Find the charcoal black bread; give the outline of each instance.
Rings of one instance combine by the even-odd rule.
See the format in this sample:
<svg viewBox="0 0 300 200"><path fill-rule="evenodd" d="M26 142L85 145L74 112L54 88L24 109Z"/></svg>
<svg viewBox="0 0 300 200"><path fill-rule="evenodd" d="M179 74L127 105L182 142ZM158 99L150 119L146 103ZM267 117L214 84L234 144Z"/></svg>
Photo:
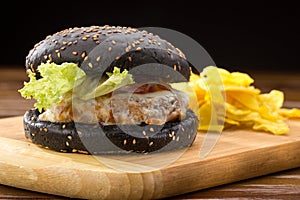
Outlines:
<svg viewBox="0 0 300 200"><path fill-rule="evenodd" d="M34 143L53 150L63 152L75 152L91 154L117 154L115 153L125 154L131 152L145 153L152 152L158 152L183 148L192 145L197 133L198 120L194 113L190 110L188 110L185 119L168 122L162 128L158 125L146 126L144 131L137 132L135 126L131 125L110 125L104 126L92 124L76 124L72 122L70 123L56 123L44 121L39 121L38 116L40 113L36 110L28 110L24 116L24 122L25 136ZM126 134L121 130L122 126L129 130L131 134ZM161 129L158 134L153 133L157 130L157 128ZM143 127L142 123L139 127Z"/></svg>
<svg viewBox="0 0 300 200"><path fill-rule="evenodd" d="M90 75L102 73L103 67L97 67L97 60L91 60L92 65L81 65L84 61L89 59L88 54L96 47L104 42L105 42L105 51L109 52L114 50L114 48L123 49L124 54L116 56L114 60L106 66L106 71L112 71L115 66L120 68L129 70L142 64L151 63L157 63L169 66L170 67L184 76L186 80L189 80L190 74L190 70L189 65L185 58L185 56L179 49L174 47L172 44L156 35L144 31L129 27L111 26L104 26L77 27L64 30L48 36L43 40L35 45L26 58L26 68L37 73L37 78L40 78L40 75L37 71L37 67L41 64L49 61L58 64L65 62L71 62L76 63L84 70L86 74ZM126 37L125 41L122 37Z"/></svg>

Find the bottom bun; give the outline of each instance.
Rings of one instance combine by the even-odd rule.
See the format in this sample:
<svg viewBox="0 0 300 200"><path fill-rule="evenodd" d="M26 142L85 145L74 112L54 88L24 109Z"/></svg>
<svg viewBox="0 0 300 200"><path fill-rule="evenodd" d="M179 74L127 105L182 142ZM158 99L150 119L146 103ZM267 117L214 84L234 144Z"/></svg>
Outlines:
<svg viewBox="0 0 300 200"><path fill-rule="evenodd" d="M38 117L40 113L36 110L28 110L24 116L24 124L25 136L34 143L53 150L63 152L74 152L94 154L114 154L136 152L143 153L154 152L158 152L183 148L188 147L194 142L197 132L198 120L193 111L189 110L187 111L185 119L169 122L163 125L149 125L145 124L135 125L110 125L90 124L76 123L72 122L68 123L55 123L47 121L40 121Z"/></svg>

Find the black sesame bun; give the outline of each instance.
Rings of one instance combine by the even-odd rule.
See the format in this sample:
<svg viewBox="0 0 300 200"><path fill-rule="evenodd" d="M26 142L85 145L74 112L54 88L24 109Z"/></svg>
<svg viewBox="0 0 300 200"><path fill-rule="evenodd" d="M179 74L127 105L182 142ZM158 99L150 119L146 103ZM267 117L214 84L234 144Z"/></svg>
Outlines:
<svg viewBox="0 0 300 200"><path fill-rule="evenodd" d="M26 58L26 68L36 72L39 65L48 61L58 64L65 62L70 62L77 63L88 75L99 74L103 68L97 66L95 60L92 60L93 67L92 68L87 65L81 65L83 61L88 60L88 55L95 47L103 42L109 44L107 50L108 51L113 51L115 47L121 49L122 47L125 53L121 55L110 64L106 71L112 71L115 66L120 68L129 70L142 64L149 63L157 63L169 66L183 75L187 81L191 75L189 65L185 58L185 55L177 48L176 48L170 43L156 35L154 35L145 31L140 31L136 29L127 27L102 26L104 27L95 26L91 27L70 28L48 36L43 40L35 45ZM116 41L123 36L126 37L126 40Z"/></svg>
<svg viewBox="0 0 300 200"><path fill-rule="evenodd" d="M178 120L167 122L163 127L156 125L147 126L147 129L141 132L137 132L136 128L131 125L114 125L96 126L93 124L82 124L66 123L57 123L40 121L38 117L40 113L36 110L29 110L24 116L24 122L25 136L33 142L42 146L56 151L65 152L73 152L97 154L107 154L135 152L143 153L152 152L157 152L178 149L190 146L196 137L198 124L198 119L191 110L188 110L185 119L180 121ZM125 129L132 134L127 134L122 131ZM85 130L83 134L79 129ZM154 134L158 129L160 133Z"/></svg>
<svg viewBox="0 0 300 200"><path fill-rule="evenodd" d="M198 120L194 113L190 110L187 111L186 116L183 120L176 120L165 123L162 127L157 125L145 126L145 124L139 124L148 128L141 132L136 131L134 125L100 125L96 127L90 124L68 123L44 121L39 120L39 113L36 109L25 112L24 121L25 136L34 143L56 151L67 152L76 152L96 154L117 153L134 151L135 152L152 152L156 151L176 149L190 146L193 142L196 136L198 124ZM36 73L37 78L41 77L36 68L41 64L49 61L58 64L69 62L77 63L80 68L88 75L92 75L101 72L102 68L95 63L92 62L93 68L81 63L88 60L88 55L92 50L103 42L112 45L106 50L110 51L110 48L124 48L125 53L114 59L105 71L112 71L115 66L120 68L129 70L142 64L151 63L156 63L168 66L181 74L187 80L189 80L190 74L190 69L183 53L168 42L150 33L131 28L105 26L101 27L95 26L87 27L67 29L49 36L44 40L35 45L26 58L26 69L31 70ZM134 42L129 43L123 40L117 40L124 36ZM134 134L129 135L123 132L122 126ZM88 130L88 134L82 134L81 128ZM159 129L159 133L154 134L152 133ZM86 145L92 146L86 149Z"/></svg>

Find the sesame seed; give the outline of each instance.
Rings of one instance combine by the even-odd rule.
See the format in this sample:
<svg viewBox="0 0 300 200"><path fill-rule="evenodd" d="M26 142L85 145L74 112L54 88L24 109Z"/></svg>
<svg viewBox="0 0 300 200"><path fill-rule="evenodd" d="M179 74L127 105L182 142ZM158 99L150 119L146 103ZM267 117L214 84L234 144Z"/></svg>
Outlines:
<svg viewBox="0 0 300 200"><path fill-rule="evenodd" d="M61 36L66 37L68 35L65 33Z"/></svg>
<svg viewBox="0 0 300 200"><path fill-rule="evenodd" d="M178 65L178 71L181 71L181 65Z"/></svg>
<svg viewBox="0 0 300 200"><path fill-rule="evenodd" d="M98 38L99 37L99 33L95 34L91 37L95 38Z"/></svg>
<svg viewBox="0 0 300 200"><path fill-rule="evenodd" d="M88 38L84 36L83 38L82 36L82 40L85 41L88 39Z"/></svg>
<svg viewBox="0 0 300 200"><path fill-rule="evenodd" d="M136 46L133 42L132 45L132 47L135 47Z"/></svg>
<svg viewBox="0 0 300 200"><path fill-rule="evenodd" d="M78 52L73 51L72 53L74 56L78 55Z"/></svg>
<svg viewBox="0 0 300 200"><path fill-rule="evenodd" d="M161 46L161 43L160 42L156 43L159 45L157 46Z"/></svg>
<svg viewBox="0 0 300 200"><path fill-rule="evenodd" d="M57 53L60 51L58 49L54 51Z"/></svg>
<svg viewBox="0 0 300 200"><path fill-rule="evenodd" d="M173 135L169 133L169 136L170 138L174 136Z"/></svg>
<svg viewBox="0 0 300 200"><path fill-rule="evenodd" d="M40 130L41 133L43 129L42 128L38 129Z"/></svg>
<svg viewBox="0 0 300 200"><path fill-rule="evenodd" d="M149 146L152 146L153 145L153 141L152 140L149 144Z"/></svg>
<svg viewBox="0 0 300 200"><path fill-rule="evenodd" d="M61 53L59 52L57 52L57 57L60 58L61 58Z"/></svg>
<svg viewBox="0 0 300 200"><path fill-rule="evenodd" d="M70 140L72 140L72 136L70 135L69 135L66 137Z"/></svg>
<svg viewBox="0 0 300 200"><path fill-rule="evenodd" d="M109 46L108 51L111 51L112 49L112 47L110 47Z"/></svg>
<svg viewBox="0 0 300 200"><path fill-rule="evenodd" d="M90 68L94 68L93 67L92 63L88 63L88 65Z"/></svg>
<svg viewBox="0 0 300 200"><path fill-rule="evenodd" d="M88 58L88 56L85 56L84 60L85 62Z"/></svg>
<svg viewBox="0 0 300 200"><path fill-rule="evenodd" d="M79 42L76 40L72 43L75 45Z"/></svg>
<svg viewBox="0 0 300 200"><path fill-rule="evenodd" d="M86 54L85 50L83 53L82 51L81 57L84 58L85 58Z"/></svg>
<svg viewBox="0 0 300 200"><path fill-rule="evenodd" d="M66 45L68 43L65 41L63 41L63 44Z"/></svg>
<svg viewBox="0 0 300 200"><path fill-rule="evenodd" d="M77 149L72 149L73 154L74 153L78 151Z"/></svg>
<svg viewBox="0 0 300 200"><path fill-rule="evenodd" d="M98 37L93 37L94 42L95 41L98 41Z"/></svg>
<svg viewBox="0 0 300 200"><path fill-rule="evenodd" d="M62 51L66 49L66 46L63 46L60 48Z"/></svg>
<svg viewBox="0 0 300 200"><path fill-rule="evenodd" d="M146 135L146 132L144 131L141 132L143 133L141 134Z"/></svg>
<svg viewBox="0 0 300 200"><path fill-rule="evenodd" d="M65 146L70 146L69 142L67 140L65 144L67 145Z"/></svg>
<svg viewBox="0 0 300 200"><path fill-rule="evenodd" d="M107 30L107 34L111 34L112 32L110 29L108 32Z"/></svg>
<svg viewBox="0 0 300 200"><path fill-rule="evenodd" d="M174 137L173 135L172 140L175 141L175 136Z"/></svg>
<svg viewBox="0 0 300 200"><path fill-rule="evenodd" d="M178 70L177 69L177 66L175 64L173 67L174 71Z"/></svg>
<svg viewBox="0 0 300 200"><path fill-rule="evenodd" d="M173 50L169 49L167 51L170 56L172 52L172 51Z"/></svg>
<svg viewBox="0 0 300 200"><path fill-rule="evenodd" d="M87 35L84 37L89 38L90 38L90 35Z"/></svg>
<svg viewBox="0 0 300 200"><path fill-rule="evenodd" d="M94 43L99 44L100 44L100 41L97 41Z"/></svg>
<svg viewBox="0 0 300 200"><path fill-rule="evenodd" d="M101 58L101 56L100 56L96 58L96 61L99 62Z"/></svg>
<svg viewBox="0 0 300 200"><path fill-rule="evenodd" d="M64 123L62 126L62 129L65 129L66 127L66 125Z"/></svg>
<svg viewBox="0 0 300 200"><path fill-rule="evenodd" d="M120 58L120 56L118 56L114 59L117 60L121 59Z"/></svg>
<svg viewBox="0 0 300 200"><path fill-rule="evenodd" d="M133 138L132 144L135 145L136 144L136 140L134 139Z"/></svg>
<svg viewBox="0 0 300 200"><path fill-rule="evenodd" d="M68 42L68 44L66 45L71 46L72 44L72 42Z"/></svg>
<svg viewBox="0 0 300 200"><path fill-rule="evenodd" d="M46 55L43 56L45 60L49 57Z"/></svg>
<svg viewBox="0 0 300 200"><path fill-rule="evenodd" d="M112 44L115 45L117 43L113 40L112 39Z"/></svg>
<svg viewBox="0 0 300 200"><path fill-rule="evenodd" d="M179 140L179 135L176 139L177 143Z"/></svg>
<svg viewBox="0 0 300 200"><path fill-rule="evenodd" d="M127 58L129 62L132 62L132 57L128 56L130 57Z"/></svg>
<svg viewBox="0 0 300 200"><path fill-rule="evenodd" d="M150 131L150 132L154 132L154 130L151 126Z"/></svg>
<svg viewBox="0 0 300 200"><path fill-rule="evenodd" d="M77 131L78 135L81 135L83 133L81 131Z"/></svg>
<svg viewBox="0 0 300 200"><path fill-rule="evenodd" d="M125 146L127 142L126 138L123 142L123 143Z"/></svg>
<svg viewBox="0 0 300 200"><path fill-rule="evenodd" d="M141 51L141 47L137 47L136 50L137 51Z"/></svg>
<svg viewBox="0 0 300 200"><path fill-rule="evenodd" d="M50 35L49 35L45 38L48 39L52 36Z"/></svg>
<svg viewBox="0 0 300 200"><path fill-rule="evenodd" d="M42 129L45 131L43 132L48 132L48 129L46 128Z"/></svg>
<svg viewBox="0 0 300 200"><path fill-rule="evenodd" d="M130 44L128 47L126 47L125 51L128 52L129 52L131 48Z"/></svg>
<svg viewBox="0 0 300 200"><path fill-rule="evenodd" d="M52 54L49 54L48 57L49 57L49 61L52 62Z"/></svg>
<svg viewBox="0 0 300 200"><path fill-rule="evenodd" d="M144 39L142 38L139 39L140 42L144 42Z"/></svg>

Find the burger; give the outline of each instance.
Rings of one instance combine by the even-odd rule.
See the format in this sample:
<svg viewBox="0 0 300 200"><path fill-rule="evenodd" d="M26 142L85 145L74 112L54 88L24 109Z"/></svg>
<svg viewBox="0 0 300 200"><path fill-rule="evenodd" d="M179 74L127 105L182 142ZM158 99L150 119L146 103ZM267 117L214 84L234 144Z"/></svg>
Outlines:
<svg viewBox="0 0 300 200"><path fill-rule="evenodd" d="M183 53L169 42L149 32L128 27L104 26L78 27L66 29L49 36L35 45L26 58L26 70L30 79L19 91L24 98L32 98L36 100L34 108L26 112L23 119L26 138L42 147L61 152L75 152L91 154L111 154L135 152L140 153L158 152L178 149L191 146L197 133L198 120L194 113L189 107L189 97L183 92L173 89L170 84L189 80L190 74L190 66Z"/></svg>

